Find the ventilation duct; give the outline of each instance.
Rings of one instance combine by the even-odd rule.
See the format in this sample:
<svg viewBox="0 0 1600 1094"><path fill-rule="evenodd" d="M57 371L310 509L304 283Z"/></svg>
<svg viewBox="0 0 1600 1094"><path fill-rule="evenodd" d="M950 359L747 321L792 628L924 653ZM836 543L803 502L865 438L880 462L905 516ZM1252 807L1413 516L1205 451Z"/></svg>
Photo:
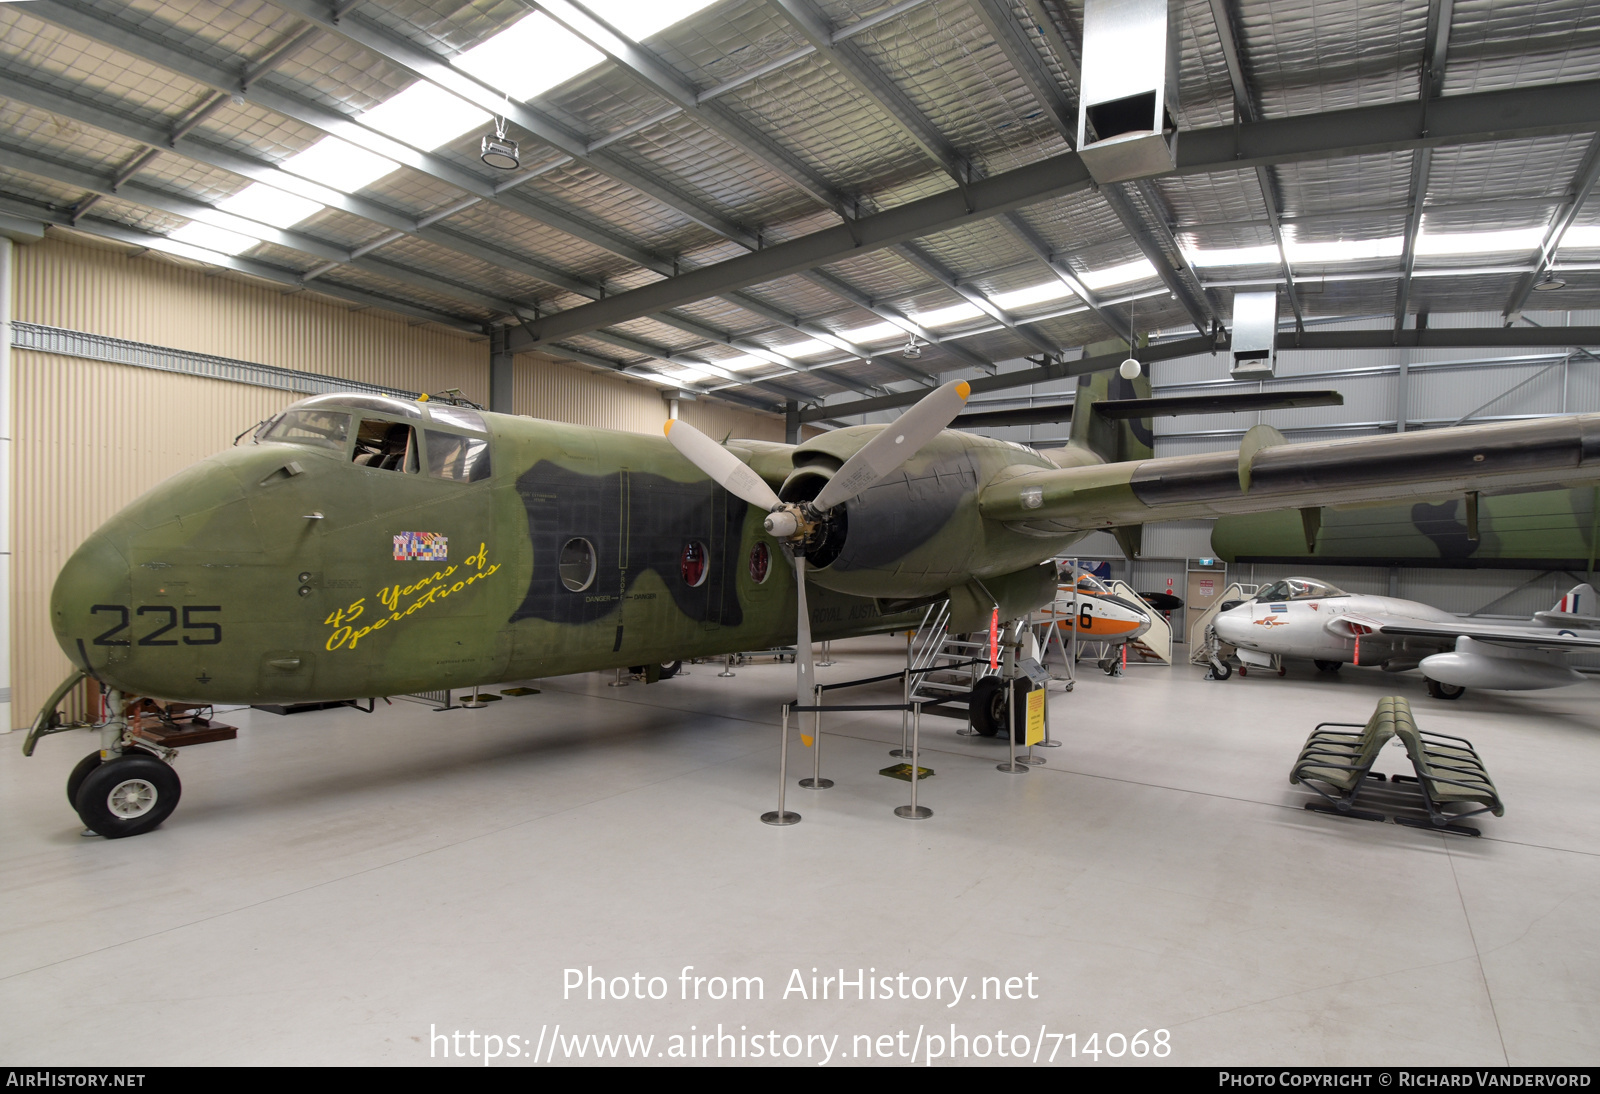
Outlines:
<svg viewBox="0 0 1600 1094"><path fill-rule="evenodd" d="M1231 375L1236 379L1261 379L1273 377L1275 370L1278 296L1274 292L1236 293L1234 297L1231 351Z"/></svg>
<svg viewBox="0 0 1600 1094"><path fill-rule="evenodd" d="M1077 144L1080 155L1095 181L1104 184L1171 172L1176 165L1177 55L1176 25L1169 19L1167 0L1086 0L1083 26L1082 75Z"/></svg>

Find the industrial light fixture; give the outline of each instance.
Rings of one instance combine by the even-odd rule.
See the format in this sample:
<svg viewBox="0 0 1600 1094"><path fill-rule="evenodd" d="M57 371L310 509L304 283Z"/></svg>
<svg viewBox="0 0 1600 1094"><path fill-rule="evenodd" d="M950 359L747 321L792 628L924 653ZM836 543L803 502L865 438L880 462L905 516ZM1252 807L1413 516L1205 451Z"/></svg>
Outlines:
<svg viewBox="0 0 1600 1094"><path fill-rule="evenodd" d="M486 133L482 139L480 157L485 164L494 169L507 171L519 169L520 163L517 141L506 137L506 116L495 116L495 133L492 137ZM507 113L509 113L509 99L507 98Z"/></svg>
<svg viewBox="0 0 1600 1094"><path fill-rule="evenodd" d="M1533 287L1533 291L1548 291L1557 290L1565 287L1567 282L1555 276L1553 272L1547 271L1542 279L1535 283Z"/></svg>
<svg viewBox="0 0 1600 1094"><path fill-rule="evenodd" d="M921 355L921 346L914 335L908 341L902 350L902 357L906 359L918 359Z"/></svg>

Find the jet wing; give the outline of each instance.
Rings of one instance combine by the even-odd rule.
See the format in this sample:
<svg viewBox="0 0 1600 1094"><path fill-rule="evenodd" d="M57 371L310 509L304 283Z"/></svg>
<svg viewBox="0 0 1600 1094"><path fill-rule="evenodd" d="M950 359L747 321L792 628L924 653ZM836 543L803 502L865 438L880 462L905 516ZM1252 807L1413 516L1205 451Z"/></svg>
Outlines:
<svg viewBox="0 0 1600 1094"><path fill-rule="evenodd" d="M1581 635L1540 627L1512 626L1463 620L1456 622L1439 622L1363 613L1350 613L1331 620L1325 629L1351 638L1373 633L1386 638L1416 638L1446 641L1467 637L1497 645L1550 650L1575 650L1600 648L1600 634Z"/></svg>
<svg viewBox="0 0 1600 1094"><path fill-rule="evenodd" d="M1270 425L1253 428L1238 451L1048 469L1016 467L982 490L980 512L1012 529L1044 537L1158 520L1184 519L1294 507L1311 510L1334 504L1435 497L1449 493L1558 483L1570 485L1600 482L1600 416L1557 417L1290 445Z"/></svg>

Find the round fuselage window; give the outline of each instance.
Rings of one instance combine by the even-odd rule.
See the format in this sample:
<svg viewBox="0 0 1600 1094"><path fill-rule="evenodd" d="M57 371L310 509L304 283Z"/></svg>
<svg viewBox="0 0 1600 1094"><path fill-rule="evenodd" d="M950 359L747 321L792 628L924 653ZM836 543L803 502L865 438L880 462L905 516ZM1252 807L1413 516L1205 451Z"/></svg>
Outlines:
<svg viewBox="0 0 1600 1094"><path fill-rule="evenodd" d="M753 582L760 584L766 582L771 570L771 552L766 542L757 542L752 549L749 558L749 574Z"/></svg>
<svg viewBox="0 0 1600 1094"><path fill-rule="evenodd" d="M576 592L586 590L593 583L596 571L596 557L593 545L586 539L579 537L571 539L562 547L558 563L559 575L563 585L569 590Z"/></svg>
<svg viewBox="0 0 1600 1094"><path fill-rule="evenodd" d="M680 570L683 581L690 587L698 587L704 583L708 574L708 551L705 545L698 541L691 541L683 547L680 563Z"/></svg>

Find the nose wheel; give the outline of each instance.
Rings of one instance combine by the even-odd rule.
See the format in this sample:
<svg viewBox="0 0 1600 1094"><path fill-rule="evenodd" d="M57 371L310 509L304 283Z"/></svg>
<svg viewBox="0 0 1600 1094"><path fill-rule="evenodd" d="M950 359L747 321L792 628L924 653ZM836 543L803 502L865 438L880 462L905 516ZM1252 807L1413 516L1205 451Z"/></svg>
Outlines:
<svg viewBox="0 0 1600 1094"><path fill-rule="evenodd" d="M181 783L177 774L168 764L142 751L132 751L102 763L98 752L84 758L69 777L68 788L72 803L85 827L108 839L117 839L144 833L160 825L176 808L181 794Z"/></svg>

